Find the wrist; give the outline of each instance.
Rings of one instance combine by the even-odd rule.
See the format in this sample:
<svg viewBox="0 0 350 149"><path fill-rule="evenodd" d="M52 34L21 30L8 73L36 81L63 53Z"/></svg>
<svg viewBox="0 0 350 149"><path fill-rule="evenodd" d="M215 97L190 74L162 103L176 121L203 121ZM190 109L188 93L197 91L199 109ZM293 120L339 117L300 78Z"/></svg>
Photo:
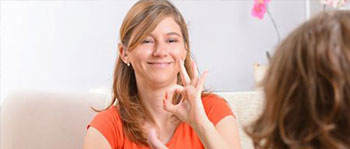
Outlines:
<svg viewBox="0 0 350 149"><path fill-rule="evenodd" d="M213 123L207 118L203 120L196 123L197 124L192 125L192 128L196 131L198 135L203 135L207 132L209 132L215 129L215 127Z"/></svg>

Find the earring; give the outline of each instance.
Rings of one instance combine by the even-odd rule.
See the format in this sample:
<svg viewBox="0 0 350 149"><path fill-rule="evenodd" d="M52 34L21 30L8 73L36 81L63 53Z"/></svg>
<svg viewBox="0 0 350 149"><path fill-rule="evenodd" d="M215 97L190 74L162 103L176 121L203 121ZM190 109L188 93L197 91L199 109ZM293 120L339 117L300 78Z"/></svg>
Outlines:
<svg viewBox="0 0 350 149"><path fill-rule="evenodd" d="M128 68L130 65L130 63L127 63Z"/></svg>

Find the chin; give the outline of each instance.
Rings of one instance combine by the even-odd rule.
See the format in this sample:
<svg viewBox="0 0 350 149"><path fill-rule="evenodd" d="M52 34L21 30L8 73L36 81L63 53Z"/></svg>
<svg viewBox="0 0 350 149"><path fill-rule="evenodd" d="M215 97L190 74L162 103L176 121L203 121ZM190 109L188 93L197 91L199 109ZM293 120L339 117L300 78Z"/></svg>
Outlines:
<svg viewBox="0 0 350 149"><path fill-rule="evenodd" d="M165 84L173 82L175 79L176 81L177 75L175 74L176 75L172 74L166 75L167 74L164 74L160 75L154 75L151 80L153 80L151 81L158 84L162 84L166 83Z"/></svg>

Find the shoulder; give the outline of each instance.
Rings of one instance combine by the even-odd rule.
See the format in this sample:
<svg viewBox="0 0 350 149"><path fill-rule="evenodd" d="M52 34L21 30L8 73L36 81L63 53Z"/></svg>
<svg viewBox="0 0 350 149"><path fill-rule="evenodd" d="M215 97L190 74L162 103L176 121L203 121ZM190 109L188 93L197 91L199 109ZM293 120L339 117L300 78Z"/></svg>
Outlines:
<svg viewBox="0 0 350 149"><path fill-rule="evenodd" d="M202 102L204 107L206 111L216 107L228 106L228 105L227 101L223 98L215 94L209 94L205 96L202 96Z"/></svg>
<svg viewBox="0 0 350 149"><path fill-rule="evenodd" d="M121 124L121 121L118 108L115 106L113 106L108 109L97 113L92 121L88 127L90 126L101 125L117 125Z"/></svg>
<svg viewBox="0 0 350 149"><path fill-rule="evenodd" d="M212 93L202 96L202 100L203 104L205 101L206 103L210 102L210 103L218 101L225 101L225 99L215 94Z"/></svg>
<svg viewBox="0 0 350 149"><path fill-rule="evenodd" d="M96 115L89 125L88 126L88 130L90 126L91 127L92 127L98 131L99 133L103 135L112 147L117 146L118 141L119 142L123 142L120 140L124 139L124 137L122 127L122 121L121 121L118 108L115 106L113 106L108 109L100 112L96 114Z"/></svg>
<svg viewBox="0 0 350 149"><path fill-rule="evenodd" d="M96 114L95 118L106 120L109 120L115 122L119 122L120 120L119 110L117 106L113 106L111 107L106 110L100 112Z"/></svg>
<svg viewBox="0 0 350 149"><path fill-rule="evenodd" d="M202 100L203 106L208 117L210 121L212 121L215 126L220 120L221 120L227 116L233 116L235 117L230 107L225 99L215 94L209 94L207 95L202 97Z"/></svg>

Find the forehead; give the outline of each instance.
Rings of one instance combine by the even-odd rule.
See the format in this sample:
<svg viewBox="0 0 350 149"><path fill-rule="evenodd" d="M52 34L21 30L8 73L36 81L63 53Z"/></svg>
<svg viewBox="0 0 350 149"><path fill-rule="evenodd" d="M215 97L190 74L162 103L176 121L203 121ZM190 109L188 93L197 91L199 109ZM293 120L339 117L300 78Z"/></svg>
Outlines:
<svg viewBox="0 0 350 149"><path fill-rule="evenodd" d="M165 17L155 28L150 34L152 35L161 34L176 33L180 35L181 37L182 33L181 35L181 29L177 22L172 18L174 17Z"/></svg>

